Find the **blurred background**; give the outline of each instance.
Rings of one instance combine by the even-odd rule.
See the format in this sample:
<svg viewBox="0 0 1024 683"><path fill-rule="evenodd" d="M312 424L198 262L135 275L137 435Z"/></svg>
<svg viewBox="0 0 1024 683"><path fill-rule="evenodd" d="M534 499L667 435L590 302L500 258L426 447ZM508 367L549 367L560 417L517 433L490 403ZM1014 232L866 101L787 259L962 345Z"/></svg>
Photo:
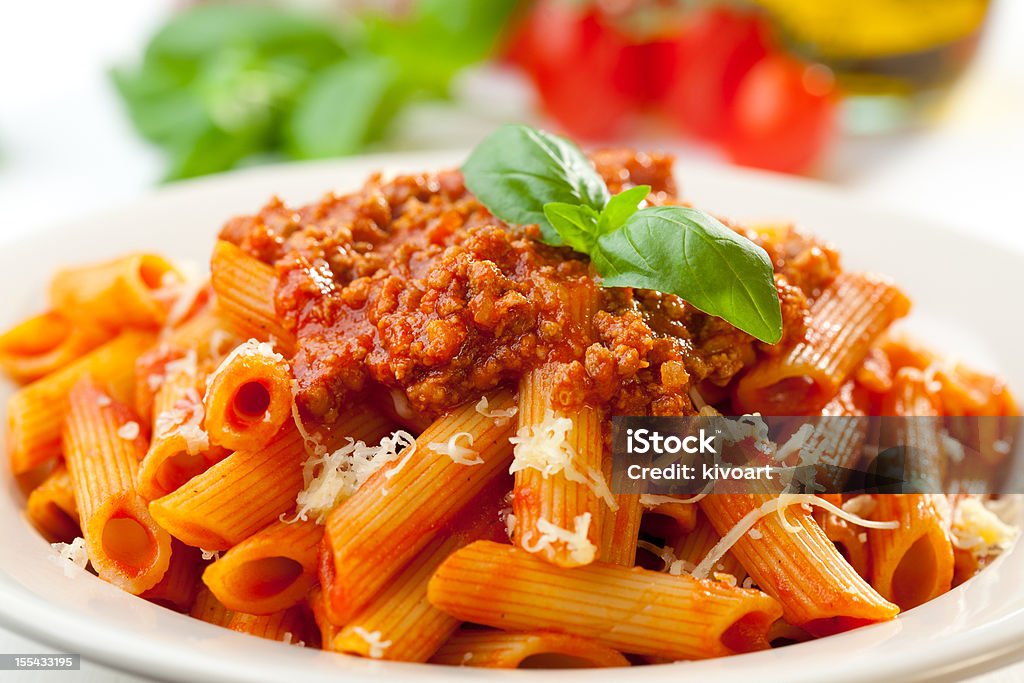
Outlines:
<svg viewBox="0 0 1024 683"><path fill-rule="evenodd" d="M469 147L499 123L522 120L567 133L587 145L631 145L672 149L680 155L805 175L846 187L853 193L978 231L1015 238L1021 223L1014 210L1024 148L1024 3L1019 0L757 0L726 2L659 0L283 0L269 3L108 0L37 0L0 6L0 199L7 213L0 240L60 219L124 201L162 183L263 163L393 150Z"/></svg>

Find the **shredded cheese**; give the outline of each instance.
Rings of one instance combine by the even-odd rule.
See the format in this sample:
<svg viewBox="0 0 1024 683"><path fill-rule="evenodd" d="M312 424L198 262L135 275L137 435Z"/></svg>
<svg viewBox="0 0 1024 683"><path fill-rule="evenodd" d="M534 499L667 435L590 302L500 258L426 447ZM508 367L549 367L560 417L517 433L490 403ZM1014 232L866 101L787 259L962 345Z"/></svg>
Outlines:
<svg viewBox="0 0 1024 683"><path fill-rule="evenodd" d="M274 345L270 342L262 342L254 338L251 338L237 346L225 357L214 371L206 379L207 390L235 359L244 356L267 358L276 362L285 362L283 355L274 351Z"/></svg>
<svg viewBox="0 0 1024 683"><path fill-rule="evenodd" d="M496 425L501 426L505 425L511 418L517 414L518 408L514 406L503 410L489 410L489 402L486 396L482 396L480 400L475 406L475 410L483 416L493 419Z"/></svg>
<svg viewBox="0 0 1024 683"><path fill-rule="evenodd" d="M567 436L573 425L572 419L558 416L549 408L539 424L522 426L510 440L514 447L512 464L509 469L509 474L528 469L533 469L541 473L544 478L562 471L567 480L586 485L614 511L618 507L601 473L592 468L586 473L580 472L574 464L575 452L567 440Z"/></svg>
<svg viewBox="0 0 1024 683"><path fill-rule="evenodd" d="M591 514L587 512L575 517L574 522L574 530L570 531L555 525L546 519L542 517L537 520L536 529L540 532L540 536L532 541L535 531L531 529L523 538L522 547L529 552L538 553L550 547L555 543L561 543L565 545L571 559L578 564L588 564L593 561L597 550L587 537L591 520Z"/></svg>
<svg viewBox="0 0 1024 683"><path fill-rule="evenodd" d="M959 501L954 512L950 529L951 540L956 547L969 551L977 557L988 557L1007 549L1018 535L1018 530L1003 521L976 496L969 496Z"/></svg>
<svg viewBox="0 0 1024 683"><path fill-rule="evenodd" d="M96 405L101 408L110 406L112 403L112 398L105 394L98 394L96 398Z"/></svg>
<svg viewBox="0 0 1024 683"><path fill-rule="evenodd" d="M663 504L679 503L680 504L695 504L709 494L706 491L689 497L683 498L668 495L648 494L640 494L639 501L642 506L649 508L653 508Z"/></svg>
<svg viewBox="0 0 1024 683"><path fill-rule="evenodd" d="M695 578L707 578L711 570L732 547L735 543L752 529L757 522L773 513L779 513L784 526L790 533L801 532L801 527L789 524L784 515L785 508L795 504L820 507L851 523L873 529L893 529L899 526L898 521L870 521L844 510L817 496L809 494L781 494L770 499L756 509L750 511L733 526L708 553L692 572Z"/></svg>
<svg viewBox="0 0 1024 683"><path fill-rule="evenodd" d="M404 448L407 452L407 459L415 449L415 439L410 433L400 430L381 439L380 445L370 445L348 438L345 445L331 453L315 454L309 457L303 465L304 488L296 497L297 511L294 520L308 520L311 513L317 523L323 523L326 516L335 506L355 493L367 479L387 464L397 459Z"/></svg>
<svg viewBox="0 0 1024 683"><path fill-rule="evenodd" d="M173 407L158 414L155 419L154 426L155 436L167 438L175 434L179 435L184 439L187 453L191 455L195 455L209 448L209 435L203 428L203 422L205 411L202 400L197 390L191 388L186 391L184 397L175 402Z"/></svg>
<svg viewBox="0 0 1024 683"><path fill-rule="evenodd" d="M449 438L448 443L432 442L428 444L428 448L432 451L439 454L448 456L454 463L467 466L479 465L484 463L478 452L468 447L458 445L458 441L461 437L465 437L470 447L474 445L474 438L472 434L468 432L458 432Z"/></svg>
<svg viewBox="0 0 1024 683"><path fill-rule="evenodd" d="M57 551L58 555L53 558L61 566L66 577L71 578L77 577L79 573L75 568L84 570L89 562L89 558L83 537L76 537L70 544L61 542L50 544Z"/></svg>
<svg viewBox="0 0 1024 683"><path fill-rule="evenodd" d="M867 494L862 494L853 497L843 502L841 507L845 511L851 514L866 518L870 516L876 507L876 502L872 496Z"/></svg>
<svg viewBox="0 0 1024 683"><path fill-rule="evenodd" d="M326 454L326 448L318 435L310 433L305 427L295 399L299 389L297 380L292 379L290 383L291 397L291 410L294 424L300 436L303 440L305 450L309 456L322 456Z"/></svg>
<svg viewBox="0 0 1024 683"><path fill-rule="evenodd" d="M220 551L216 550L208 550L200 548L202 558L204 561L215 560L219 560L220 556Z"/></svg>
<svg viewBox="0 0 1024 683"><path fill-rule="evenodd" d="M295 639L295 636L290 632L285 632L283 635L282 642L286 644L293 645L300 647L305 647L305 642L300 639Z"/></svg>
<svg viewBox="0 0 1024 683"><path fill-rule="evenodd" d="M381 641L381 631L368 632L364 627L357 626L352 630L355 634L365 641L368 646L368 656L375 659L382 658L387 648L391 646L392 640Z"/></svg>
<svg viewBox="0 0 1024 683"><path fill-rule="evenodd" d="M667 546L662 547L644 540L638 540L637 547L646 550L660 559L663 564L661 571L671 573L672 568L680 561L671 547Z"/></svg>
<svg viewBox="0 0 1024 683"><path fill-rule="evenodd" d="M130 441L139 437L141 430L139 423L135 421L128 421L120 426L117 431L117 434L119 438Z"/></svg>
<svg viewBox="0 0 1024 683"><path fill-rule="evenodd" d="M512 512L508 512L505 516L505 530L507 535L510 540L514 537L516 521L516 516Z"/></svg>

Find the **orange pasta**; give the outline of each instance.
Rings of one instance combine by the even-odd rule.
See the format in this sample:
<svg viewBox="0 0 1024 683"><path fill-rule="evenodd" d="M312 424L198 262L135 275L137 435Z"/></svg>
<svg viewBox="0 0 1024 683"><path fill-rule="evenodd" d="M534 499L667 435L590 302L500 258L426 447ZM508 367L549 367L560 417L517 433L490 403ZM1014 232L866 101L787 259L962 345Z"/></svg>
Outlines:
<svg viewBox="0 0 1024 683"><path fill-rule="evenodd" d="M81 534L78 511L76 506L72 482L64 464L59 464L43 482L31 491L26 503L26 515L35 528L50 542L70 542Z"/></svg>
<svg viewBox="0 0 1024 683"><path fill-rule="evenodd" d="M282 611L267 615L254 615L235 612L225 626L229 629L267 639L279 641L300 646L319 647L318 631L310 613L304 606L296 606Z"/></svg>
<svg viewBox="0 0 1024 683"><path fill-rule="evenodd" d="M444 645L430 661L434 663L444 665L510 669L521 668L563 668L612 667L629 666L629 661L618 651L598 644L592 640L571 635L541 631L537 632L515 633L492 631L465 630L459 632Z"/></svg>
<svg viewBox="0 0 1024 683"><path fill-rule="evenodd" d="M900 523L897 529L870 529L868 536L870 545L872 582L880 594L906 610L921 604L949 590L953 579L954 567L954 553L948 534L950 510L945 495L908 494L904 495L875 495L876 506L872 516L875 520L894 520Z"/></svg>
<svg viewBox="0 0 1024 683"><path fill-rule="evenodd" d="M509 490L511 481L498 477L474 498L449 526L445 535L437 537L415 556L402 572L341 628L330 644L332 650L376 658L400 661L426 661L457 628L460 622L429 603L427 596L427 587L433 573L452 552L477 539L507 540L507 535L499 523L498 507L504 492Z"/></svg>
<svg viewBox="0 0 1024 683"><path fill-rule="evenodd" d="M195 598L189 613L191 617L219 626L227 627L234 616L234 613L221 604L209 589L199 582Z"/></svg>
<svg viewBox="0 0 1024 683"><path fill-rule="evenodd" d="M268 442L291 415L292 396L291 387L292 376L287 361L267 344L250 340L230 353L210 377L204 400L206 412L206 428L212 442L229 449L256 448Z"/></svg>
<svg viewBox="0 0 1024 683"><path fill-rule="evenodd" d="M906 315L910 308L909 300L887 279L874 275L858 273L841 273L811 306L807 337L776 356L769 357L742 377L737 386L736 397L740 411L774 415L803 415L816 413L831 399L864 358L872 344L894 321Z"/></svg>
<svg viewBox="0 0 1024 683"><path fill-rule="evenodd" d="M145 440L135 416L127 407L109 398L88 375L74 386L69 397L69 409L63 437L64 451L80 516L82 530L90 560L100 577L131 593L138 594L156 585L167 570L171 552L170 537L154 521L134 486L138 462L145 450Z"/></svg>
<svg viewBox="0 0 1024 683"><path fill-rule="evenodd" d="M63 269L56 274L51 282L50 297L54 309L72 320L82 320L89 324L97 324L116 330L131 326L140 327L158 327L165 322L169 308L166 298L161 296L161 290L181 284L185 278L168 260L153 254L132 254L105 263Z"/></svg>
<svg viewBox="0 0 1024 683"><path fill-rule="evenodd" d="M210 550L224 550L240 542L293 508L297 494L303 487L302 465L306 455L303 439L290 421L269 444L259 449L237 451L190 480L188 484L151 503L150 510L161 526L186 543ZM354 406L339 422L338 428L349 434L355 439L370 441L378 439L388 431L390 424L375 413Z"/></svg>
<svg viewBox="0 0 1024 683"><path fill-rule="evenodd" d="M785 508L786 521L792 530L783 525L778 514L768 514L755 523L751 530L738 538L731 550L757 585L782 603L787 621L817 635L829 634L850 629L863 624L891 619L898 613L898 608L879 595L845 560L814 520L810 512L799 506ZM702 499L699 504L716 532L724 536L745 517L761 508L773 496L754 494L713 494Z"/></svg>
<svg viewBox="0 0 1024 683"><path fill-rule="evenodd" d="M288 608L302 600L315 583L320 541L323 535L323 527L313 522L298 521L291 523L276 521L233 547L203 572L203 581L224 605L230 609L255 614L268 614Z"/></svg>
<svg viewBox="0 0 1024 683"><path fill-rule="evenodd" d="M694 528L689 532L682 535L672 546L673 553L678 561L682 563L681 570L690 572L704 559L721 538L697 504L691 504L695 512ZM733 552L728 552L717 561L711 571L712 575L716 573L728 574L736 578L737 584L742 584L748 574Z"/></svg>
<svg viewBox="0 0 1024 683"><path fill-rule="evenodd" d="M0 335L0 367L14 379L22 382L35 380L62 368L94 348L111 336L108 332L94 325L76 324L60 314L50 311L26 319Z"/></svg>
<svg viewBox="0 0 1024 683"><path fill-rule="evenodd" d="M342 621L347 621L392 580L406 563L429 543L458 512L510 463L512 447L508 440L512 433L511 421L485 417L470 403L437 420L416 439L414 454L407 447L396 464L376 473L351 497L330 514L326 524L325 547L331 556L335 578L331 585L332 612ZM479 464L466 464L438 451L454 441L456 446L462 433L462 444L471 443L472 459L480 460ZM511 392L503 391L489 396L489 404L493 410L506 410L515 404Z"/></svg>
<svg viewBox="0 0 1024 683"><path fill-rule="evenodd" d="M154 341L151 334L137 332L127 332L63 368L21 389L10 397L7 407L7 449L12 471L17 474L24 473L60 454L61 423L67 410L67 396L75 382L84 375L92 374L103 379L104 386L114 398L128 402L133 388L134 360Z"/></svg>
<svg viewBox="0 0 1024 683"><path fill-rule="evenodd" d="M429 600L437 607L461 619L508 630L549 630L589 638L606 647L626 652L682 659L706 658L765 648L768 626L783 613L776 601L761 592L731 587L723 583L599 563L566 571L512 546L480 540L454 553L442 564L429 584Z"/></svg>
<svg viewBox="0 0 1024 683"><path fill-rule="evenodd" d="M221 314L242 336L254 337L262 341L274 340L288 353L294 342L292 335L284 326L275 309L275 293L277 281L273 268L255 259L233 244L219 240L215 246L211 262L211 283L218 297L218 307Z"/></svg>
<svg viewBox="0 0 1024 683"><path fill-rule="evenodd" d="M168 568L159 583L141 594L143 598L172 610L180 612L188 612L194 604L200 584L199 579L204 564L199 550L186 545L172 538L171 556Z"/></svg>

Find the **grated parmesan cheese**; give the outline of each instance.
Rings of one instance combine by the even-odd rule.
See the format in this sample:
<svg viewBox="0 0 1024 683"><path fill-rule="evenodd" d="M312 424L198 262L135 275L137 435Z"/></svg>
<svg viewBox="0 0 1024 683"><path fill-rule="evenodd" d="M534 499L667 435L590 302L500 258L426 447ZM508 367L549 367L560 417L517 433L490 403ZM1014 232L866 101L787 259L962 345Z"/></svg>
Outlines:
<svg viewBox="0 0 1024 683"><path fill-rule="evenodd" d="M270 342L262 342L254 338L251 338L237 346L224 358L218 366L206 379L207 392L214 382L236 358L245 356L266 358L276 362L285 362L284 356L274 351L274 345Z"/></svg>
<svg viewBox="0 0 1024 683"><path fill-rule="evenodd" d="M510 440L514 447L512 464L509 469L510 474L527 469L534 469L541 473L544 478L562 471L567 480L586 485L614 511L618 508L601 472L591 469L585 473L580 472L574 464L575 452L567 440L567 436L573 425L572 419L557 416L551 409L547 409L543 420L535 425L524 425Z"/></svg>
<svg viewBox="0 0 1024 683"><path fill-rule="evenodd" d="M515 531L516 520L516 516L512 512L508 512L505 516L505 530L507 535L510 540L512 539Z"/></svg>
<svg viewBox="0 0 1024 683"><path fill-rule="evenodd" d="M156 417L154 423L155 435L161 437L169 437L176 434L184 438L187 454L195 455L209 448L209 436L202 426L205 414L204 406L197 390L191 388L186 391L184 397L175 402L173 408L160 412Z"/></svg>
<svg viewBox="0 0 1024 683"><path fill-rule="evenodd" d="M315 455L323 457L326 453L326 448L318 435L310 433L305 427L295 399L299 389L297 380L292 379L290 383L291 403L291 410L294 424L300 436L303 440L305 450L310 457Z"/></svg>
<svg viewBox="0 0 1024 683"><path fill-rule="evenodd" d="M365 641L368 646L368 656L375 659L382 658L386 649L391 646L392 640L384 641L381 640L381 632L377 631L369 632L360 626L356 626L353 630L355 634Z"/></svg>
<svg viewBox="0 0 1024 683"><path fill-rule="evenodd" d="M845 511L851 514L862 517L870 517L876 506L876 502L872 496L867 494L862 494L853 497L843 502L841 507Z"/></svg>
<svg viewBox="0 0 1024 683"><path fill-rule="evenodd" d="M326 516L335 506L352 495L371 476L387 464L397 459L402 450L406 450L405 462L415 450L416 440L410 433L400 430L381 439L380 444L373 446L348 438L345 445L331 453L311 455L303 465L304 488L296 497L297 511L293 521L309 519L309 515L314 514L316 523L323 523Z"/></svg>
<svg viewBox="0 0 1024 683"><path fill-rule="evenodd" d="M1003 521L976 496L970 496L963 499L958 503L954 512L950 530L951 540L957 548L969 551L977 557L988 557L1007 549L1018 535L1018 530Z"/></svg>
<svg viewBox="0 0 1024 683"><path fill-rule="evenodd" d="M112 403L111 397L105 394L98 394L96 398L96 405L101 408L110 406Z"/></svg>
<svg viewBox="0 0 1024 683"><path fill-rule="evenodd" d="M668 495L648 494L640 494L639 499L639 503L643 506L649 508L653 508L663 504L679 503L680 504L694 504L698 502L708 495L707 490L698 494L689 497L683 498ZM714 485L709 485L709 490Z"/></svg>
<svg viewBox="0 0 1024 683"><path fill-rule="evenodd" d="M465 437L468 442L469 446L473 446L474 442L473 434L467 432L459 432L450 437L447 443L434 442L428 443L428 448L432 451L439 454L448 456L454 463L467 466L479 465L484 463L478 452L468 447L458 445L458 441L460 437Z"/></svg>
<svg viewBox="0 0 1024 683"><path fill-rule="evenodd" d="M581 565L588 564L593 561L597 550L587 537L591 520L591 514L587 512L575 517L574 522L574 530L570 531L557 526L542 517L537 520L536 528L540 533L539 539L531 540L535 530L530 530L523 538L522 547L530 553L536 553L540 552L556 543L564 544L572 560Z"/></svg>
<svg viewBox="0 0 1024 683"><path fill-rule="evenodd" d="M753 540L761 540L763 537L763 533L759 530L755 528L751 528L747 535Z"/></svg>
<svg viewBox="0 0 1024 683"><path fill-rule="evenodd" d="M117 434L119 438L130 441L139 437L141 430L139 423L135 421L129 421L118 427Z"/></svg>
<svg viewBox="0 0 1024 683"><path fill-rule="evenodd" d="M220 556L220 551L216 550L208 550L200 548L202 558L204 561L215 560L213 561L219 560Z"/></svg>
<svg viewBox="0 0 1024 683"><path fill-rule="evenodd" d="M637 547L646 550L660 559L663 564L661 571L671 573L671 569L680 561L671 547L667 546L661 547L644 540L637 540Z"/></svg>
<svg viewBox="0 0 1024 683"><path fill-rule="evenodd" d="M511 418L517 414L518 408L514 406L510 408L502 410L489 410L489 402L486 396L482 396L480 400L475 406L475 410L483 416L493 419L496 425L501 426L505 425Z"/></svg>
<svg viewBox="0 0 1024 683"><path fill-rule="evenodd" d="M282 641L284 644L295 645L299 647L305 647L305 642L300 639L295 639L294 635L290 632L285 632L283 635Z"/></svg>
<svg viewBox="0 0 1024 683"><path fill-rule="evenodd" d="M712 577L717 581L724 583L732 587L736 587L738 582L736 578L733 574L721 572L715 572Z"/></svg>
<svg viewBox="0 0 1024 683"><path fill-rule="evenodd" d="M65 576L69 578L76 578L78 574L75 567L84 571L89 561L88 554L83 537L76 537L70 544L61 542L50 544L57 551L58 555L52 558L61 565Z"/></svg>
<svg viewBox="0 0 1024 683"><path fill-rule="evenodd" d="M748 533L761 519L773 513L778 513L784 527L792 534L802 531L801 527L790 524L785 518L784 509L792 505L803 504L820 507L853 524L874 529L893 529L899 526L898 521L870 521L844 510L817 496L809 494L782 494L770 499L757 508L749 512L730 529L709 552L693 571L693 576L697 578L707 578L711 570L742 536Z"/></svg>

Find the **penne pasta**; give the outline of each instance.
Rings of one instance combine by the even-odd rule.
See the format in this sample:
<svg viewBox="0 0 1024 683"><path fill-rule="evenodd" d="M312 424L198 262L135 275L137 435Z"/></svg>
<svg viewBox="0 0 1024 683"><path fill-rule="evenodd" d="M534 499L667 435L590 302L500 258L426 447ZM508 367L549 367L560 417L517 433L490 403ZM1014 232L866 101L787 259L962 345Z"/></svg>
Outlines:
<svg viewBox="0 0 1024 683"><path fill-rule="evenodd" d="M454 553L439 568L429 583L428 596L434 605L460 619L507 630L547 630L589 638L602 645L625 652L681 659L700 659L766 648L768 627L783 613L777 602L764 593L729 586L723 583L599 563L566 571L515 547L480 540Z"/></svg>
<svg viewBox="0 0 1024 683"><path fill-rule="evenodd" d="M445 665L509 669L524 668L596 668L630 666L629 661L618 651L598 644L592 640L566 634L542 631L513 633L496 631L463 630L451 638L432 658L430 662Z"/></svg>
<svg viewBox="0 0 1024 683"><path fill-rule="evenodd" d="M318 631L311 615L303 606L295 606L282 611L266 615L254 615L234 612L226 625L231 630L302 647L317 647L319 643L318 638Z"/></svg>
<svg viewBox="0 0 1024 683"><path fill-rule="evenodd" d="M428 544L463 507L511 462L512 448L508 440L512 433L511 422L481 415L471 403L437 420L417 438L415 444L403 451L397 463L376 473L350 498L335 509L327 518L324 542L335 577L329 584L332 613L339 623L348 621L390 582L407 562ZM436 450L441 444L456 443L462 434L478 464L466 464ZM489 405L496 410L506 410L515 404L511 392L501 391L488 396ZM389 542L380 542L386 534Z"/></svg>
<svg viewBox="0 0 1024 683"><path fill-rule="evenodd" d="M892 323L909 312L909 299L887 279L874 275L858 273L841 273L811 306L807 337L776 356L768 357L739 380L736 392L737 407L744 412L757 412L770 415L803 415L816 413L832 398L865 357L873 343Z"/></svg>
<svg viewBox="0 0 1024 683"><path fill-rule="evenodd" d="M186 545L176 539L172 539L170 563L166 572L158 583L140 595L143 598L177 612L188 612L194 605L200 585L199 579L204 565L199 550Z"/></svg>
<svg viewBox="0 0 1024 683"><path fill-rule="evenodd" d="M17 474L26 472L60 454L61 425L67 409L67 397L73 385L84 375L90 374L103 379L104 387L114 399L129 401L133 387L134 360L153 343L153 336L147 333L128 331L54 373L40 379L14 393L7 403L7 450L12 471Z"/></svg>
<svg viewBox="0 0 1024 683"><path fill-rule="evenodd" d="M207 567L203 574L203 581L223 604L230 609L258 615L268 614L286 609L301 601L315 584L320 542L323 535L323 527L311 521L298 521L291 523L276 521L231 548L221 557Z"/></svg>
<svg viewBox="0 0 1024 683"><path fill-rule="evenodd" d="M481 539L507 539L505 531L499 524L498 504L512 484L503 478L497 478L475 497L449 526L445 535L435 538L410 561L404 570L341 628L330 643L330 648L335 651L375 658L414 662L427 661L458 627L459 621L430 604L427 598L427 586L434 572L451 553L473 541ZM367 634L377 634L372 639Z"/></svg>
<svg viewBox="0 0 1024 683"><path fill-rule="evenodd" d="M291 417L292 396L290 367L284 357L273 351L270 345L250 340L230 353L209 378L204 398L206 429L212 442L228 449L257 448L267 443Z"/></svg>
<svg viewBox="0 0 1024 683"><path fill-rule="evenodd" d="M45 480L31 491L26 502L26 515L34 527L50 542L60 542L69 543L81 534L78 511L75 501L73 486L68 472L64 464L58 464Z"/></svg>
<svg viewBox="0 0 1024 683"><path fill-rule="evenodd" d="M170 306L165 297L161 297L161 290L181 284L184 280L182 273L166 259L154 254L139 253L126 256L107 262L63 269L54 276L50 288L50 298L53 309L73 320L80 320L92 325L98 324L114 331L129 327L158 327L166 321Z"/></svg>
<svg viewBox="0 0 1024 683"><path fill-rule="evenodd" d="M201 583L197 581L196 596L188 614L196 619L226 628L235 614L222 605L209 589Z"/></svg>
<svg viewBox="0 0 1024 683"><path fill-rule="evenodd" d="M139 594L157 584L167 570L171 553L170 536L154 522L142 498L135 491L134 482L139 460L145 450L145 441L134 413L124 405L109 398L90 377L86 375L73 387L70 393L68 415L64 430L63 447L78 509L86 548L93 567L101 578L133 594Z"/></svg>
<svg viewBox="0 0 1024 683"><path fill-rule="evenodd" d="M785 525L780 514L768 514L760 518L749 531L738 537L730 549L759 588L781 601L787 621L816 635L837 633L863 624L893 619L899 610L866 582L844 559L814 520L810 512L800 506L784 507ZM766 494L716 494L705 497L699 504L715 531L724 537L748 515L754 514L774 497Z"/></svg>
<svg viewBox="0 0 1024 683"><path fill-rule="evenodd" d="M949 590L952 583L955 563L953 549L948 533L950 518L949 504L944 495L907 494L903 495L877 495L873 519L898 521L899 525L897 529L871 529L868 534L871 556L871 581L880 594L906 610L917 606Z"/></svg>
<svg viewBox="0 0 1024 683"><path fill-rule="evenodd" d="M50 311L29 318L0 334L0 368L18 382L33 381L56 371L72 362L108 339L111 333L95 325L77 324L60 314Z"/></svg>
<svg viewBox="0 0 1024 683"><path fill-rule="evenodd" d="M211 283L217 295L218 310L227 322L243 337L253 337L262 341L275 340L282 349L289 354L294 343L293 335L285 328L276 312L275 301L277 278L273 268L257 260L233 244L223 241L217 241L211 261Z"/></svg>
<svg viewBox="0 0 1024 683"><path fill-rule="evenodd" d="M672 548L676 560L682 563L680 570L690 572L705 559L721 538L697 504L691 504L695 511L694 528L680 537L674 544ZM742 585L747 576L747 572L734 553L729 551L717 561L712 569L712 575L716 573L726 574L735 577L737 584Z"/></svg>
<svg viewBox="0 0 1024 683"><path fill-rule="evenodd" d="M293 508L297 494L303 487L302 464L306 455L303 438L290 421L269 444L259 449L237 451L190 480L186 485L150 504L150 510L161 526L186 543L209 550L225 550L249 537ZM380 416L363 408L354 406L336 426L356 439L374 441L387 433L390 424Z"/></svg>

